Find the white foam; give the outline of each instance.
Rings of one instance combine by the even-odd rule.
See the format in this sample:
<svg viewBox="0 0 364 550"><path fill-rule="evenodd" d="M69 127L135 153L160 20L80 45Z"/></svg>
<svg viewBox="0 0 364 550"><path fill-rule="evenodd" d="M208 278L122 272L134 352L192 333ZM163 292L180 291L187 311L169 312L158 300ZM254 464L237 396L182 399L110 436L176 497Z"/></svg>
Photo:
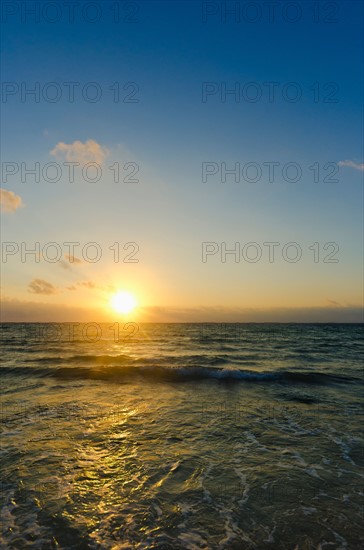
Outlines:
<svg viewBox="0 0 364 550"><path fill-rule="evenodd" d="M306 515L310 515L317 512L317 509L314 507L308 507L302 506L301 508L305 516Z"/></svg>

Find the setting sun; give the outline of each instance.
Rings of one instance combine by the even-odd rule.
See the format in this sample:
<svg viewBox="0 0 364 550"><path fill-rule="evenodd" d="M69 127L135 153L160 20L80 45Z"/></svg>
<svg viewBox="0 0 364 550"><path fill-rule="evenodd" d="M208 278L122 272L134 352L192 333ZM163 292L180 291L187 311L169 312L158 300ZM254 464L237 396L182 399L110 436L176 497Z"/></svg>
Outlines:
<svg viewBox="0 0 364 550"><path fill-rule="evenodd" d="M129 292L121 291L112 296L110 303L112 308L117 312L126 314L134 310L137 304L135 297Z"/></svg>

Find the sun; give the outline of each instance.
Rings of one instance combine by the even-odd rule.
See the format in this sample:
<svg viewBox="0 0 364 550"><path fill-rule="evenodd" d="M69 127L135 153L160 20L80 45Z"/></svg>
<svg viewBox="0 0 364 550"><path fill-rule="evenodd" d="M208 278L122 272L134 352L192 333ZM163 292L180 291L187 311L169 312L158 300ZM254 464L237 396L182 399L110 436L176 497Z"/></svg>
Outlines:
<svg viewBox="0 0 364 550"><path fill-rule="evenodd" d="M131 293L124 291L120 291L113 295L110 302L111 306L116 312L125 314L129 313L135 309L137 302L135 298Z"/></svg>

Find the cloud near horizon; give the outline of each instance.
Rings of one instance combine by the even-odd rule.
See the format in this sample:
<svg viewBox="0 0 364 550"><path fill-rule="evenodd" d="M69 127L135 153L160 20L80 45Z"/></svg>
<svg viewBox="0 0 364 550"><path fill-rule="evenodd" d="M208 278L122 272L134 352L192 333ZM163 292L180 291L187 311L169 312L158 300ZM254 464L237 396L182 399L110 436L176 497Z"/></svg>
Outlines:
<svg viewBox="0 0 364 550"><path fill-rule="evenodd" d="M0 187L0 203L2 212L11 213L15 212L19 208L23 206L23 203L21 197L17 195L13 192Z"/></svg>
<svg viewBox="0 0 364 550"><path fill-rule="evenodd" d="M57 143L55 147L50 151L50 155L55 156L53 157L64 159L69 162L77 162L83 165L92 162L101 165L109 154L109 150L90 138L87 142L75 141L69 145L63 142Z"/></svg>
<svg viewBox="0 0 364 550"><path fill-rule="evenodd" d="M349 160L344 160L346 161L340 161L338 162L338 166L343 167L349 167L359 171L364 171L364 163L357 163L353 161Z"/></svg>
<svg viewBox="0 0 364 550"><path fill-rule="evenodd" d="M138 322L205 323L287 323L291 322L298 323L364 323L362 306L357 305L337 306L330 306L299 308L279 308L262 310L254 309L216 307L192 308L178 308L156 307L140 308L139 314L129 320ZM2 303L1 322L88 322L92 321L105 322L120 321L120 318L115 319L115 314L104 310L67 306L63 304L56 304L25 301L4 297ZM56 288L50 285L53 289L53 293L57 292ZM68 290L76 290L69 286ZM47 292L39 292L43 295Z"/></svg>

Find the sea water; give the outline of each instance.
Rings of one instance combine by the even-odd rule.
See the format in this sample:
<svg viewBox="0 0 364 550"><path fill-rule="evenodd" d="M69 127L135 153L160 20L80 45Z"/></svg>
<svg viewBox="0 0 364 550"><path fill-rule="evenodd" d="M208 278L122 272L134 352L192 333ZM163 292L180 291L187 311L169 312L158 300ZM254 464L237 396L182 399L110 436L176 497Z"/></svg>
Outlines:
<svg viewBox="0 0 364 550"><path fill-rule="evenodd" d="M1 548L122 549L358 549L364 547L363 518L363 471L362 392L363 326L332 324L125 324L3 324L1 367L2 390L1 445L2 479Z"/></svg>

